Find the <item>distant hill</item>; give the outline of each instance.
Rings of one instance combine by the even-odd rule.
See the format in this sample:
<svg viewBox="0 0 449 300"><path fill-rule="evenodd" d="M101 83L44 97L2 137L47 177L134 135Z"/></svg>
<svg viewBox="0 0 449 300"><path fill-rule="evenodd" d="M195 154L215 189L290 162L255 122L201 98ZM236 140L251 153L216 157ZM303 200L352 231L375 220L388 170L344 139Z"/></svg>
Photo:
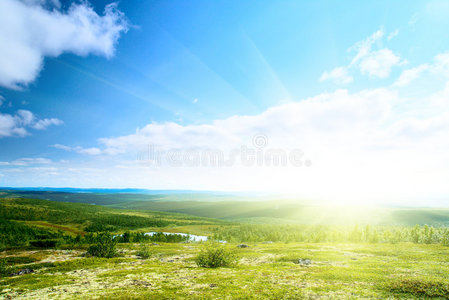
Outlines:
<svg viewBox="0 0 449 300"><path fill-rule="evenodd" d="M217 219L235 222L252 223L340 224L349 224L398 225L413 225L417 224L440 225L449 225L449 209L426 208L388 207L369 208L365 207L349 207L329 206L278 198L271 196L259 197L244 195L236 195L212 192L172 191L168 194L161 191L154 191L148 194L117 192L126 190L114 190L110 193L92 192L70 192L39 190L2 189L0 193L0 198L26 198L43 199L61 202L69 202L100 205L112 208L146 212L155 211L170 213L180 213L197 217Z"/></svg>

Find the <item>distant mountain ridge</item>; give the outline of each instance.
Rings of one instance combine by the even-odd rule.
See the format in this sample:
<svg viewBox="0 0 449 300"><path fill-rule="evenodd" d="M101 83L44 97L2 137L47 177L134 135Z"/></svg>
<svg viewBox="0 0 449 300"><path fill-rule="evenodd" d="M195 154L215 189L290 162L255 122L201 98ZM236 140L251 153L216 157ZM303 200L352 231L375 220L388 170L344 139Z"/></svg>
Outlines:
<svg viewBox="0 0 449 300"><path fill-rule="evenodd" d="M78 188L64 187L60 188L48 187L0 187L0 191L35 191L58 192L81 193L96 193L113 194L117 193L138 194L180 194L197 193L204 194L202 193L215 194L223 194L230 195L234 193L223 192L209 191L185 190L160 190L144 189L126 188L122 189L104 188Z"/></svg>

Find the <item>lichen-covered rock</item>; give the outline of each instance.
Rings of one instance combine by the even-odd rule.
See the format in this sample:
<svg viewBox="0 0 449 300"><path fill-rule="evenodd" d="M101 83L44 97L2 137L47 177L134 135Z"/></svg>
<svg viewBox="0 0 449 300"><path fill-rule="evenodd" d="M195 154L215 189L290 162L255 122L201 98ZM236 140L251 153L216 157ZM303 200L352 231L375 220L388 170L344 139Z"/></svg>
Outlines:
<svg viewBox="0 0 449 300"><path fill-rule="evenodd" d="M309 265L311 264L311 260L309 259L299 259L298 262L298 264L303 265Z"/></svg>
<svg viewBox="0 0 449 300"><path fill-rule="evenodd" d="M34 273L34 270L32 269L22 269L17 272L13 272L15 273L10 274L10 276L16 276L23 275L27 274Z"/></svg>

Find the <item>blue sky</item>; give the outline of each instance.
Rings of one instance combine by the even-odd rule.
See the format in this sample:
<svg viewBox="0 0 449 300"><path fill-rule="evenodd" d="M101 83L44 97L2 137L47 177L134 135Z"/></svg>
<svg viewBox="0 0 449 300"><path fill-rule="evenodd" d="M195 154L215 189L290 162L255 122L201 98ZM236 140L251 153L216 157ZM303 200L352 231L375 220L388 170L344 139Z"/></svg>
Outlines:
<svg viewBox="0 0 449 300"><path fill-rule="evenodd" d="M32 0L22 1L4 0L0 6L0 186L142 187L149 188L292 191L306 197L329 198L331 194L343 198L359 198L367 193L374 199L385 199L386 192L393 198L420 201L426 197L443 202L449 194L449 190L435 178L447 178L447 112L448 50L449 3L444 1L122 1L116 5L107 0L86 2ZM163 151L200 149L217 149L225 153L253 142L256 135L264 136L271 147L288 151L300 148L312 165L306 168L243 167L238 165L220 168L160 165L148 166L136 159L150 144ZM349 183L364 178L363 190L354 190ZM393 185L389 176L402 179ZM330 193L321 193L324 185ZM415 183L417 190L408 188ZM27 17L34 12L37 18Z"/></svg>

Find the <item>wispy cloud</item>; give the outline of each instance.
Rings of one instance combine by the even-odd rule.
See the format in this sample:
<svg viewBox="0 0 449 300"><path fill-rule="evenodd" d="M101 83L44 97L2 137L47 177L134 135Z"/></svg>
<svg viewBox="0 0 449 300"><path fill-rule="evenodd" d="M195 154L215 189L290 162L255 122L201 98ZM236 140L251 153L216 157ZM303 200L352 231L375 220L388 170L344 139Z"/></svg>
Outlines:
<svg viewBox="0 0 449 300"><path fill-rule="evenodd" d="M63 123L63 121L59 119L55 118L49 118L51 119L46 118L45 119L39 120L32 125L32 128L39 130L44 130L48 127L52 125L62 125Z"/></svg>
<svg viewBox="0 0 449 300"><path fill-rule="evenodd" d="M71 152L75 152L80 154L97 155L103 154L106 152L101 150L100 149L95 147L85 148L79 146L73 147L68 146L60 144L53 144L52 147L63 150Z"/></svg>
<svg viewBox="0 0 449 300"><path fill-rule="evenodd" d="M332 71L325 71L320 78L320 82L328 80L332 80L337 83L344 84L352 83L353 77L348 73L352 70L358 69L361 74L383 79L389 77L390 74L393 67L402 65L408 62L386 47L378 50L373 50L373 46L383 38L384 34L383 30L378 30L363 40L356 43L347 50L351 53L355 54L348 65L334 68ZM398 31L396 31L391 33L387 38L390 39L397 35Z"/></svg>
<svg viewBox="0 0 449 300"><path fill-rule="evenodd" d="M441 77L441 76L445 77L449 77L449 53L440 53L434 57L433 63L428 63L422 64L412 68L404 70L401 74L399 78L397 79L393 85L399 87L403 87L407 86L412 82L417 79L421 76L426 72L428 72L434 75Z"/></svg>
<svg viewBox="0 0 449 300"><path fill-rule="evenodd" d="M41 158L37 157L39 158L22 158L7 162L3 161L0 161L0 166L31 166L36 165L49 164L53 162L49 159L45 158Z"/></svg>
<svg viewBox="0 0 449 300"><path fill-rule="evenodd" d="M357 53L356 54L351 61L350 66L355 65L361 60L368 55L369 55L372 50L372 47L374 43L381 39L384 35L384 34L383 30L378 30L371 35L367 37L367 38L356 43L348 49L348 51L353 52Z"/></svg>
<svg viewBox="0 0 449 300"><path fill-rule="evenodd" d="M396 37L396 35L397 37L399 33L399 29L397 29L395 30L388 35L387 40L389 41Z"/></svg>
<svg viewBox="0 0 449 300"><path fill-rule="evenodd" d="M328 72L326 71L325 71L320 78L320 82L322 82L328 80L333 80L338 83L347 84L352 82L353 81L353 77L348 74L348 69L345 67L338 67Z"/></svg>
<svg viewBox="0 0 449 300"><path fill-rule="evenodd" d="M395 86L399 86L401 87L409 85L411 82L419 77L421 73L429 69L430 66L427 64L422 64L420 66L408 69L403 71L400 76L395 82L394 84Z"/></svg>

